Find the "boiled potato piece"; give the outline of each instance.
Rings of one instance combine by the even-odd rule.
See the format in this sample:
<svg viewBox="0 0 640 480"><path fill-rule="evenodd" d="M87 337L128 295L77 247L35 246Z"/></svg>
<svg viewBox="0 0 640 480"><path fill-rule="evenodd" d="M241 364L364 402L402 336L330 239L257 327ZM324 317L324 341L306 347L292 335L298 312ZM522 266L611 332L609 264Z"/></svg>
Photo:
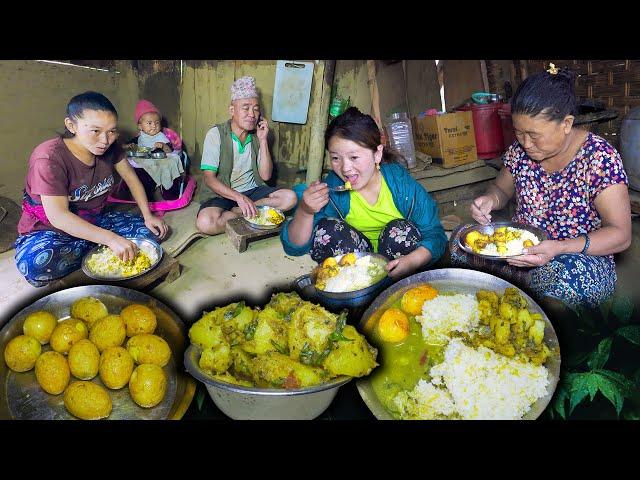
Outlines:
<svg viewBox="0 0 640 480"><path fill-rule="evenodd" d="M150 408L159 404L163 399L166 393L168 383L166 375L161 367L151 364L144 364L136 367L131 376L129 383L129 389L131 396L135 403L145 408Z"/></svg>
<svg viewBox="0 0 640 480"><path fill-rule="evenodd" d="M199 363L200 368L213 374L220 374L226 372L232 363L232 359L230 347L226 344L221 343L219 345L203 351L200 358Z"/></svg>
<svg viewBox="0 0 640 480"><path fill-rule="evenodd" d="M214 318L211 314L207 314L191 326L188 333L191 343L196 345L204 349L208 349L217 345L224 341L226 341L220 325L214 323Z"/></svg>
<svg viewBox="0 0 640 480"><path fill-rule="evenodd" d="M63 392L69 383L70 377L70 368L64 355L54 351L47 351L38 357L35 366L35 373L37 381L44 391L53 395L57 395Z"/></svg>
<svg viewBox="0 0 640 480"><path fill-rule="evenodd" d="M297 308L301 305L303 301L295 291L290 293L282 293L274 294L267 306L273 308L281 316L288 321L286 317L292 313Z"/></svg>
<svg viewBox="0 0 640 480"><path fill-rule="evenodd" d="M232 367L235 375L250 379L253 377L253 370L252 372L253 364L252 359L253 357L238 347L231 347Z"/></svg>
<svg viewBox="0 0 640 480"><path fill-rule="evenodd" d="M108 392L105 388L97 384L86 381L75 381L68 386L64 393L64 404L67 410L73 415L81 419L88 420L96 420L108 417L112 410L112 402Z"/></svg>
<svg viewBox="0 0 640 480"><path fill-rule="evenodd" d="M324 368L329 372L331 376L347 375L353 377L360 377L368 375L378 364L376 362L377 349L369 345L364 337L351 325L345 325L341 335L353 341L339 341L334 344L338 347L332 350L326 358L323 363Z"/></svg>
<svg viewBox="0 0 640 480"><path fill-rule="evenodd" d="M92 297L83 297L73 302L70 311L71 317L85 321L90 329L96 321L107 316L109 313L107 308L99 299Z"/></svg>
<svg viewBox="0 0 640 480"><path fill-rule="evenodd" d="M52 349L60 353L66 354L75 343L88 337L88 330L86 324L81 320L75 318L71 318L58 323L50 338L50 344Z"/></svg>
<svg viewBox="0 0 640 480"><path fill-rule="evenodd" d="M235 377L228 372L221 374L213 375L214 379L219 381L248 387L254 387L253 383L248 381L239 379Z"/></svg>
<svg viewBox="0 0 640 480"><path fill-rule="evenodd" d="M32 337L24 335L19 335L9 341L4 350L4 358L7 365L10 369L16 372L25 372L31 370L35 365L37 360L41 353L42 348L39 341Z"/></svg>
<svg viewBox="0 0 640 480"><path fill-rule="evenodd" d="M127 336L132 337L138 334L153 334L157 325L157 321L155 313L147 306L140 304L133 304L122 309L120 315L125 323Z"/></svg>
<svg viewBox="0 0 640 480"><path fill-rule="evenodd" d="M318 384L323 382L327 377L325 373L322 369L301 364L288 356L275 352L268 352L264 354L257 356L253 359L253 366L254 380L258 386L283 388L288 389L296 389Z"/></svg>
<svg viewBox="0 0 640 480"><path fill-rule="evenodd" d="M171 356L171 350L168 344L163 338L156 335L146 334L141 334L130 338L127 343L126 347L134 361L138 364L155 364L163 368L167 364Z"/></svg>
<svg viewBox="0 0 640 480"><path fill-rule="evenodd" d="M100 358L99 371L100 378L106 387L116 390L125 386L129 381L134 368L134 363L132 357L125 348L118 346L109 347L103 351Z"/></svg>
<svg viewBox="0 0 640 480"><path fill-rule="evenodd" d="M96 346L100 352L101 352L110 347L122 345L126 337L126 329L124 321L120 315L108 315L94 323L90 331L89 338Z"/></svg>
<svg viewBox="0 0 640 480"><path fill-rule="evenodd" d="M54 315L47 311L41 310L32 313L28 315L23 324L23 333L34 338L39 341L42 346L49 342L52 332L58 324L57 319Z"/></svg>
<svg viewBox="0 0 640 480"><path fill-rule="evenodd" d="M254 336L255 350L251 353L260 354L265 353L268 351L278 351L281 353L286 353L288 340L288 331L289 327L287 323L279 317L278 313L270 307L267 307L258 313L257 318L257 324Z"/></svg>
<svg viewBox="0 0 640 480"><path fill-rule="evenodd" d="M100 359L100 353L97 347L88 339L82 339L72 346L68 353L68 361L71 374L75 377L81 380L89 380L93 378L98 374Z"/></svg>
<svg viewBox="0 0 640 480"><path fill-rule="evenodd" d="M291 317L288 334L289 354L293 360L300 360L300 355L303 351L320 355L328 347L328 336L336 330L337 321L336 316L332 314L320 306L307 302L294 311Z"/></svg>

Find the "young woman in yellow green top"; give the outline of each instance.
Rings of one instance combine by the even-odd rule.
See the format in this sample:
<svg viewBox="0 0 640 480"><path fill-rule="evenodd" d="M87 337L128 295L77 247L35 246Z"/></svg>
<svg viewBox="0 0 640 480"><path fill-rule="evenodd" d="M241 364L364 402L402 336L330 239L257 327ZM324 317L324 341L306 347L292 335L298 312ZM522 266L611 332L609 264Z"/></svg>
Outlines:
<svg viewBox="0 0 640 480"><path fill-rule="evenodd" d="M423 187L411 177L406 169L393 161L397 157L381 144L379 129L371 116L362 114L357 108L352 107L331 122L325 134L325 143L330 155L332 170L322 182L314 182L302 191L298 191L299 203L294 217L286 222L281 232L281 238L285 252L290 255L310 254L315 261L320 262L329 257L351 252L378 252L388 258L387 269L391 278L400 278L436 262L443 254L447 240L438 216L437 206ZM339 192L331 189L350 182L351 191Z"/></svg>

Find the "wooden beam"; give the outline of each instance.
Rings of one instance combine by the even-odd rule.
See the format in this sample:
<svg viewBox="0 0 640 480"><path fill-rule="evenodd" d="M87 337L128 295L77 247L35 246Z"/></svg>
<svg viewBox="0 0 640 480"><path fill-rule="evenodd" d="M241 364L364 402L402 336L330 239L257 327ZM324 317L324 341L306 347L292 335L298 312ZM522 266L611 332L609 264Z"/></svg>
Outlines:
<svg viewBox="0 0 640 480"><path fill-rule="evenodd" d="M375 60L367 60L368 84L370 89L371 101L371 114L377 125L380 130L382 130L383 126L381 119L380 110L380 104L377 80L376 77L376 69Z"/></svg>
<svg viewBox="0 0 640 480"><path fill-rule="evenodd" d="M317 106L314 110L311 127L309 150L309 155L307 167L306 183L309 184L321 178L324 156L324 134L327 126L331 92L335 69L335 60L319 61L319 66L324 69L321 85L316 85L313 89L314 102Z"/></svg>
<svg viewBox="0 0 640 480"><path fill-rule="evenodd" d="M483 89L484 92L490 92L488 76L486 61L484 60L480 60L480 65L482 77Z"/></svg>

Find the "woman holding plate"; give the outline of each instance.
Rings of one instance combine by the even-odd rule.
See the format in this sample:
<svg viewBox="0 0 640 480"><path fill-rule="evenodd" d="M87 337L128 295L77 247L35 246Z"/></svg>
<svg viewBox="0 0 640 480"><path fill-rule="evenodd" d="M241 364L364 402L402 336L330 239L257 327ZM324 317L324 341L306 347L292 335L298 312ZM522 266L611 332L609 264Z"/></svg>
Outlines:
<svg viewBox="0 0 640 480"><path fill-rule="evenodd" d="M124 151L117 143L117 110L105 96L96 92L86 92L72 98L67 107L64 132L61 136L45 141L34 149L29 160L22 205L22 216L18 225L19 236L15 243L17 268L33 286L44 286L53 280L67 275L80 267L84 255L96 244L106 245L123 261L134 260L137 246L125 237L165 238L168 228L165 222L151 213L143 186L128 162ZM124 212L103 212L107 198L114 184L114 169L127 184L141 211L142 216Z"/></svg>
<svg viewBox="0 0 640 480"><path fill-rule="evenodd" d="M557 299L575 310L584 307L595 308L613 294L617 278L613 255L628 248L631 242L631 226L628 181L619 153L603 138L573 125L577 103L574 91L574 75L571 71L558 69L551 63L549 70L530 76L518 88L510 104L516 140L503 155L504 165L495 182L485 194L475 199L471 207L472 217L482 225L491 221L491 211L503 209L514 196L517 207L512 221L539 228L547 234L548 239L524 249L522 255L507 258L508 265L487 261L464 252L457 245L462 228L453 234L451 242L452 264L490 271L528 288L539 297Z"/></svg>

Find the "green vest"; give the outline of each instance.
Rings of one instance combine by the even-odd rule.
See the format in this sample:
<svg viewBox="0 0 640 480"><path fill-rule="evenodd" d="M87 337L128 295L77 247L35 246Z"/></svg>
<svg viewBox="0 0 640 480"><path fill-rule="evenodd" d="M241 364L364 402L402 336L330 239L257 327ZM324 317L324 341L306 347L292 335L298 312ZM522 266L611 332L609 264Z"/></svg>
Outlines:
<svg viewBox="0 0 640 480"><path fill-rule="evenodd" d="M233 141L231 135L231 120L216 125L219 131L221 144L220 145L220 153L218 170L216 177L225 185L230 187L230 179L233 168ZM254 135L251 142L251 155L252 167L255 183L259 186L267 185L260 176L258 170L258 158L259 142L256 141L256 137Z"/></svg>

